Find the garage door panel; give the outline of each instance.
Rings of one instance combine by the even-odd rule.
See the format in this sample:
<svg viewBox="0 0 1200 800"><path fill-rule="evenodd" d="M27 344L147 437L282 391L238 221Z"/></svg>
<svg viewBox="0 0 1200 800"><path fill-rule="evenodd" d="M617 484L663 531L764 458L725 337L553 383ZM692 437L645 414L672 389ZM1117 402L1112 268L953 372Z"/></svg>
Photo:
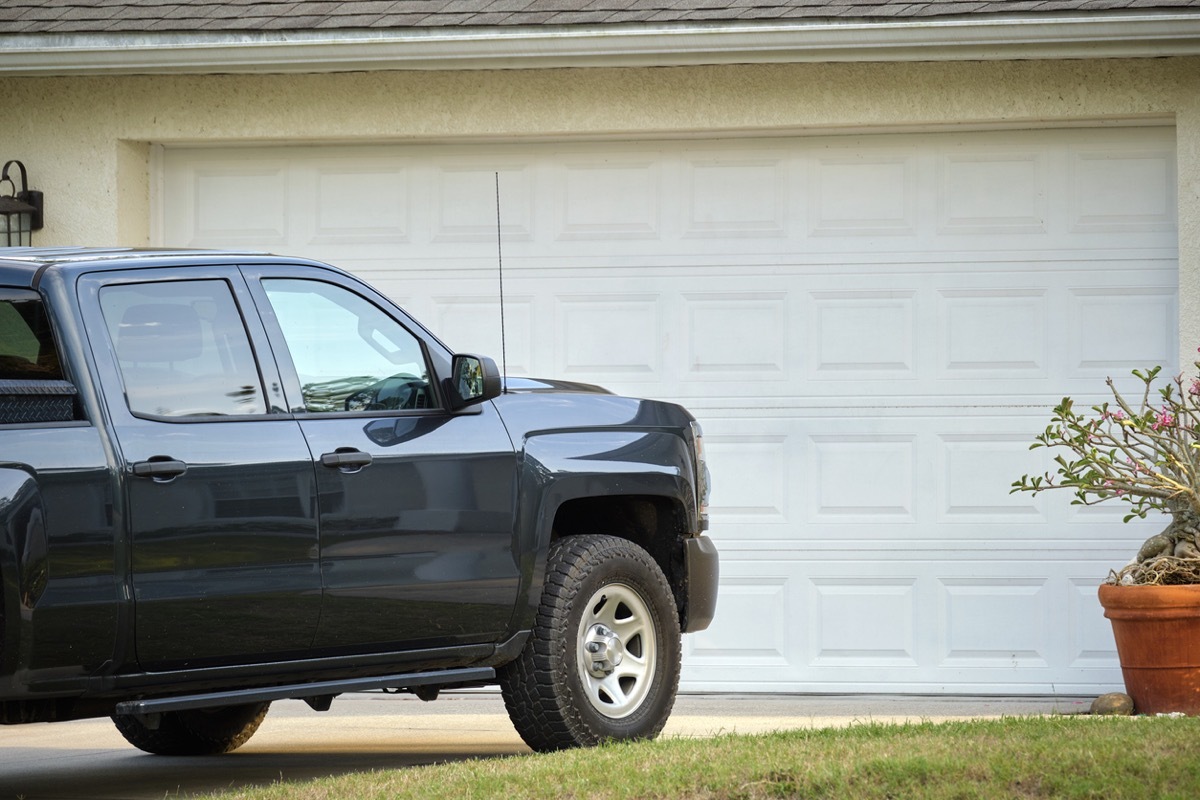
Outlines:
<svg viewBox="0 0 1200 800"><path fill-rule="evenodd" d="M370 160L358 159L347 163L318 164L312 170L298 171L292 210L297 221L308 221L312 224L306 233L311 246L338 246L370 244L397 246L409 243L411 226L409 175L409 166L405 160L389 159ZM370 197L370 203L361 202L364 197Z"/></svg>
<svg viewBox="0 0 1200 800"><path fill-rule="evenodd" d="M1050 522L1045 505L1052 500L1044 496L1035 497L1025 493L1011 494L1009 484L1036 467L1049 468L1048 458L1031 459L1029 448L1032 437L1028 432L1000 432L977 429L966 433L940 433L936 435L934 468L937 479L935 518L940 528L957 526L1046 524ZM948 532L952 536L962 536L962 531Z"/></svg>
<svg viewBox="0 0 1200 800"><path fill-rule="evenodd" d="M983 564L923 552L920 560L904 554L867 550L854 560L817 553L802 561L785 552L762 554L770 563L723 554L722 604L729 599L730 616L719 615L709 630L688 638L684 674L690 686L711 690L731 689L731 667L741 665L758 685L805 691L874 690L917 691L934 683L946 691L978 691L981 685L1001 690L1077 692L1090 685L1121 682L1111 636L1095 596L1098 579L1082 576L1100 567L1092 558L1031 566L1023 560ZM762 618L763 624L748 629L744 620Z"/></svg>
<svg viewBox="0 0 1200 800"><path fill-rule="evenodd" d="M904 385L894 382L906 379L914 381L918 378L918 291L910 285L887 289L814 291L810 293L806 317L809 321L805 352L809 376L813 381L832 382L882 381L894 391ZM821 392L838 392L837 387L827 384L819 387Z"/></svg>
<svg viewBox="0 0 1200 800"><path fill-rule="evenodd" d="M796 535L796 504L802 502L794 488L804 485L795 471L802 468L801 438L793 426L786 427L778 422L767 422L717 419L711 416L705 422L705 445L711 455L714 485L710 506L711 513L731 527L736 526L751 536L791 538Z"/></svg>
<svg viewBox="0 0 1200 800"><path fill-rule="evenodd" d="M288 205L287 218L299 233L288 245L320 246L310 233L322 228L313 215L332 213L347 222L370 219L411 232L413 244L453 258L462 242L489 243L494 228L492 172L500 171L504 222L515 246L527 241L527 254L565 258L596 255L657 257L663 250L647 242L671 242L670 253L696 259L809 253L842 256L885 253L1077 252L1081 249L1163 247L1162 233L1175 230L1174 131L1152 128L860 137L816 137L787 140L721 140L699 147L687 142L652 147L618 142L583 145L493 145L481 147L428 147L398 175L378 187L384 195L402 191L411 202L381 209L373 192L338 191L336 202L321 195L320 181L297 179L315 167L347 172L403 162L404 148L379 146L169 150L167 170L186 160L189 173L167 183L167 192L196 193L197 179L190 166L240 170L243 178L288 179L292 191L274 197ZM169 245L201 245L233 226L201 225L204 220L172 213L163 236ZM231 193L210 178L206 194L213 202L242 205L252 220L260 210L246 196L266 198L267 184L244 181L251 195ZM400 253L400 259L421 258L425 252ZM179 208L181 197L167 197L166 203Z"/></svg>
<svg viewBox="0 0 1200 800"><path fill-rule="evenodd" d="M865 526L884 526L896 534L917 522L920 511L917 491L918 471L918 442L915 433L884 432L891 427L884 421L862 419L851 431L808 434L806 481L808 499L806 521L819 526L839 526L850 522Z"/></svg>
<svg viewBox="0 0 1200 800"><path fill-rule="evenodd" d="M763 291L759 292L703 293L686 292L681 296L686 312L686 380L707 382L716 381L785 381L790 371L788 354L792 350L789 333L790 302L786 291Z"/></svg>
<svg viewBox="0 0 1200 800"><path fill-rule="evenodd" d="M534 240L534 166L527 161L483 159L465 158L453 164L442 163L434 167L428 204L433 219L429 233L431 242L455 253L462 249L456 246L468 243L479 243L490 246L493 252L497 234L496 189L497 175L503 186L500 232L508 243L528 242Z"/></svg>
<svg viewBox="0 0 1200 800"><path fill-rule="evenodd" d="M891 241L890 237L918 238L917 184L918 166L915 152L876 148L870 150L844 149L841 154L816 156L810 164L808 202L808 233L812 238L839 241L860 248L873 242L871 237L881 237L876 247L893 249L905 246Z"/></svg>
<svg viewBox="0 0 1200 800"><path fill-rule="evenodd" d="M810 578L807 628L813 632L806 654L807 663L813 668L908 669L920 667L916 626L919 616L917 579L911 576L882 577L830 576Z"/></svg>
<svg viewBox="0 0 1200 800"><path fill-rule="evenodd" d="M683 194L682 211L684 215L681 234L686 239L735 239L750 240L787 237L791 217L788 200L789 188L795 182L789 180L787 158L766 153L740 157L713 151L706 154L690 153L685 156L682 166Z"/></svg>
<svg viewBox="0 0 1200 800"><path fill-rule="evenodd" d="M1129 552L1162 526L1154 519L1125 524L1121 506L1075 506L1069 493L1046 495L1010 494L1011 483L1022 475L1052 468L1053 453L1047 449L1029 450L1029 444L1046 426L1041 410L1014 409L1002 414L932 412L926 408L901 411L837 409L775 409L757 411L758 417L731 411L701 412L714 482L710 506L714 527L728 544L739 548L754 543L786 542L801 546L851 542L934 543L955 548L980 545L1060 559L1062 549L1080 549L1106 543Z"/></svg>
<svg viewBox="0 0 1200 800"><path fill-rule="evenodd" d="M1019 577L1000 576L940 577L936 580L939 613L937 662L939 667L977 669L1000 668L1045 668L1055 659L1049 635L1051 586L1048 576L1028 576L1028 570L1022 569Z"/></svg>
<svg viewBox="0 0 1200 800"><path fill-rule="evenodd" d="M590 378L602 379L606 382L625 380L658 384L663 384L663 328L662 295L658 293L630 294L605 294L597 292L556 297L555 324L557 348L553 374L578 380Z"/></svg>
<svg viewBox="0 0 1200 800"><path fill-rule="evenodd" d="M495 174L499 173L504 263L506 346L510 374L579 379L624 393L683 401L704 424L714 481L711 528L722 554L721 602L712 628L685 639L684 687L697 690L1092 692L1121 684L1109 631L1095 598L1095 585L1161 525L1121 523L1122 508L1071 506L1069 496L1008 494L1012 480L1050 465L1051 452L1027 448L1062 395L1085 405L1104 401L1103 377L1135 391L1129 369L1178 362L1174 131L1169 128L1077 129L693 140L167 149L164 156L162 244L281 250L337 263L369 280L459 350L501 356Z"/></svg>
<svg viewBox="0 0 1200 800"><path fill-rule="evenodd" d="M979 288L975 289L944 289L937 291L937 317L939 328L937 362L939 380L981 379L1024 380L1042 380L1048 377L1050 321L1048 289L1004 288Z"/></svg>
<svg viewBox="0 0 1200 800"><path fill-rule="evenodd" d="M184 243L196 247L263 246L281 247L292 241L290 206L288 201L290 177L287 162L275 160L256 163L237 162L225 165L205 165L195 170L186 184L178 187L167 200L178 210L178 219L186 222L190 232Z"/></svg>
<svg viewBox="0 0 1200 800"><path fill-rule="evenodd" d="M1174 230L1176 223L1176 173L1173 148L1148 146L1134 143L1099 142L1073 145L1070 149L1070 166L1069 185L1072 191L1069 212L1071 232L1085 234L1111 234L1150 233Z"/></svg>
<svg viewBox="0 0 1200 800"><path fill-rule="evenodd" d="M1173 330L1168 330L1168 324L1177 318L1177 294L1173 287L1134 284L1123 286L1074 287L1069 291L1066 309L1070 327L1068 377L1091 380L1111 376L1122 380L1122 386L1136 385L1126 380L1131 365L1142 367L1158 364L1171 365L1176 364L1177 338Z"/></svg>
<svg viewBox="0 0 1200 800"><path fill-rule="evenodd" d="M1033 148L988 148L968 146L939 154L935 169L939 187L937 195L938 237L1018 236L1045 235L1050 231L1050 195L1053 189L1048 180L1052 173L1047 164L1055 155Z"/></svg>
<svg viewBox="0 0 1200 800"><path fill-rule="evenodd" d="M624 243L663 238L662 220L663 202L663 166L661 157L656 153L616 153L598 162L589 154L587 159L569 160L557 170L555 192L557 196L554 239L561 242L600 242L605 249Z"/></svg>

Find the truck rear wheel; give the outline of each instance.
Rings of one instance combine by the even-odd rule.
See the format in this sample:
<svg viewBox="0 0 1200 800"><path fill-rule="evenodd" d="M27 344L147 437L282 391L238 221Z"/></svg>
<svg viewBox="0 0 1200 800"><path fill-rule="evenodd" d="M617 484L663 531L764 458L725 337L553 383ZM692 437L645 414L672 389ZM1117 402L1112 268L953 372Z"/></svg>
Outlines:
<svg viewBox="0 0 1200 800"><path fill-rule="evenodd" d="M267 714L270 703L253 703L210 709L198 709L162 713L157 728L151 729L134 716L116 716L112 718L118 730L130 744L148 753L175 756L215 755L233 751L245 743L256 731Z"/></svg>
<svg viewBox="0 0 1200 800"><path fill-rule="evenodd" d="M597 744L606 740L649 739L660 733L673 707L679 678L680 654L679 622L671 589L658 565L640 546L614 536L586 535L564 538L550 545L545 583L532 634L519 658L499 670L501 687L510 718L521 737L532 749L543 752Z"/></svg>

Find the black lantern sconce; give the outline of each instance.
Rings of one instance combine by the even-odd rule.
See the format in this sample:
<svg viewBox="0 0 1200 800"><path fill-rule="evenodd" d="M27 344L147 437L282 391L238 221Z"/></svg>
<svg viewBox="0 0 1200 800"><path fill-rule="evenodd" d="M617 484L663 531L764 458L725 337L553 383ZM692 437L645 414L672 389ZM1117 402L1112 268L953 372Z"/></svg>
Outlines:
<svg viewBox="0 0 1200 800"><path fill-rule="evenodd" d="M0 174L0 193L5 182L11 187L12 193L7 195L0 194L0 247L13 247L30 246L32 231L43 228L43 194L39 191L32 191L28 189L26 170L21 161L11 160L5 163ZM15 165L19 172L20 188L10 176L10 169Z"/></svg>

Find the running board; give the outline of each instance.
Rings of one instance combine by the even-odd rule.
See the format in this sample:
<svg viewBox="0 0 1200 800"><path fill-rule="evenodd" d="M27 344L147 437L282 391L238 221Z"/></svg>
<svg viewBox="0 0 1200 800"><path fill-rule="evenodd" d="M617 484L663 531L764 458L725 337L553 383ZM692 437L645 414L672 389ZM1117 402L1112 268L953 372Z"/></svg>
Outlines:
<svg viewBox="0 0 1200 800"><path fill-rule="evenodd" d="M331 698L337 694L385 689L410 689L418 687L487 683L495 680L496 674L494 668L464 668L355 679L329 681L260 688L127 701L116 704L115 714L143 718L162 713L193 709L210 708L287 699Z"/></svg>

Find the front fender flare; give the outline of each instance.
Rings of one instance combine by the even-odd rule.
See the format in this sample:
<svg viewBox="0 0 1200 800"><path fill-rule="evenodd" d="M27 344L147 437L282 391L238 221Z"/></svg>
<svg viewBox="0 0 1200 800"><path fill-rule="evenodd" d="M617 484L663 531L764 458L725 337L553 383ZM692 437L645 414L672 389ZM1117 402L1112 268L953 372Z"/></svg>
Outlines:
<svg viewBox="0 0 1200 800"><path fill-rule="evenodd" d="M662 497L682 506L688 519L695 518L695 466L687 443L678 432L658 430L601 429L596 431L537 434L526 439L520 480L518 520L518 551L521 555L521 583L510 631L527 630L532 624L542 590L548 550L557 513L564 504L581 498L626 497Z"/></svg>

